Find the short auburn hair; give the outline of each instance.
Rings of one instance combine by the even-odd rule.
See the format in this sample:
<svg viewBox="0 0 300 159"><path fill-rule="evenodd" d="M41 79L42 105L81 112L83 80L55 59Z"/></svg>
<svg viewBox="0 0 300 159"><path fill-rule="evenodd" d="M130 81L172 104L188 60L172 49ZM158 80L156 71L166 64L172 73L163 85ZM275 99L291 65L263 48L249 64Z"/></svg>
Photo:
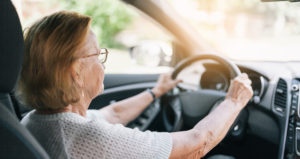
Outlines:
<svg viewBox="0 0 300 159"><path fill-rule="evenodd" d="M75 82L71 74L71 66L80 56L78 52L83 45L88 34L91 20L91 18L74 12L61 11L45 17L33 24L32 26L25 30L24 39L25 37L25 52L23 66L19 82L19 91L24 102L36 109L43 110L55 110L63 108L72 103L79 101L82 90Z"/></svg>

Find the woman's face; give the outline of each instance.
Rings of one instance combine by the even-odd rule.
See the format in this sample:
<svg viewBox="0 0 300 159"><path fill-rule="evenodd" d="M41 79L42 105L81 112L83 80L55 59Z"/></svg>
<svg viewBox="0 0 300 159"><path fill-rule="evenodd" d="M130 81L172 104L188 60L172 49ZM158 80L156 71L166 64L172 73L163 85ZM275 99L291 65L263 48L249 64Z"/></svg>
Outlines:
<svg viewBox="0 0 300 159"><path fill-rule="evenodd" d="M105 68L103 64L99 61L98 56L94 54L98 52L100 52L97 39L95 35L92 31L90 31L87 37L84 45L82 49L81 54L84 58L80 58L81 65L80 70L81 68L81 75L80 75L83 81L83 83L84 95L92 99L101 93L103 92L104 86L103 82L104 78L104 70ZM91 56L88 55L93 55Z"/></svg>

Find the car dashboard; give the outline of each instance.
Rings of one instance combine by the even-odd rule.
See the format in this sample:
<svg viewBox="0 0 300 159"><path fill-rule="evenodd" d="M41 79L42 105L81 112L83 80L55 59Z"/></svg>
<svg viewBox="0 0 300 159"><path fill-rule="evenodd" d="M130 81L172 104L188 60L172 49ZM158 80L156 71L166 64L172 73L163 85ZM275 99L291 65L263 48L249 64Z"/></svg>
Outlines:
<svg viewBox="0 0 300 159"><path fill-rule="evenodd" d="M273 121L269 122L257 119L252 123L254 128L260 122L264 123L267 131L255 132L260 136L273 142L278 145L278 159L287 158L300 158L300 104L299 100L300 88L300 75L298 69L300 65L296 62L266 62L262 63L258 62L249 62L238 65L241 71L247 73L252 82L252 86L254 94L248 105L250 111L253 110L260 110L269 116ZM249 124L251 129L251 123L249 120Z"/></svg>
<svg viewBox="0 0 300 159"><path fill-rule="evenodd" d="M246 108L249 112L248 125L248 133L252 133L273 143L278 145L278 158L300 158L300 104L299 100L300 84L300 72L297 70L300 66L297 62L243 62L237 63L237 64L242 73L247 73L251 81L254 95ZM230 75L229 71L217 63L211 62L206 62L202 64L203 71L199 70L199 65L195 65L195 69L188 68L190 69L186 71L194 75L194 81L185 81L185 84L179 85L184 89L209 89L226 92L230 85ZM182 73L181 77L188 77L187 73Z"/></svg>
<svg viewBox="0 0 300 159"><path fill-rule="evenodd" d="M259 101L253 101L256 105L256 107L261 108L267 111L270 115L274 119L278 126L278 133L279 137L277 137L279 148L278 154L278 158L300 158L300 105L299 107L300 77L299 71L297 68L300 66L298 62L263 62L264 65L257 63L248 67L248 70L258 70L264 73L260 73L266 81L260 83L264 86L262 93L261 99ZM259 90L259 86L254 83L253 89ZM275 133L274 131L269 133ZM250 79L252 80L250 74ZM266 133L268 135L272 135L267 133Z"/></svg>

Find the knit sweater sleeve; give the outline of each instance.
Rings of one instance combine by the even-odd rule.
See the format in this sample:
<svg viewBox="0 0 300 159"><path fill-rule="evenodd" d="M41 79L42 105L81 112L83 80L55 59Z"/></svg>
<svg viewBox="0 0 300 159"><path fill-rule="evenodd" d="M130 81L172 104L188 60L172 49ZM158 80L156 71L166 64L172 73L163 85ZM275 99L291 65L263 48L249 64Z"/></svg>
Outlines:
<svg viewBox="0 0 300 159"><path fill-rule="evenodd" d="M67 151L71 151L75 156L85 158L118 158L122 159L127 158L134 158L139 159L143 158L155 159L168 158L171 152L172 148L172 141L170 133L149 132L151 131L142 132L137 129L133 129L127 128L119 124L114 125L104 121L102 122L92 120L87 123L83 124L81 128L76 130L75 135L76 140L72 140L72 142L68 144L70 149Z"/></svg>

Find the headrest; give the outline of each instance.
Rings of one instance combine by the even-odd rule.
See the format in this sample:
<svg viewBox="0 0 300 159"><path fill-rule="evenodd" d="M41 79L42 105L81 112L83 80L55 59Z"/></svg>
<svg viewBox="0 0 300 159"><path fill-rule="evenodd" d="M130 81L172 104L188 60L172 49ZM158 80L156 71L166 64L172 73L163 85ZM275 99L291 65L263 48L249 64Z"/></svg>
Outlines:
<svg viewBox="0 0 300 159"><path fill-rule="evenodd" d="M14 88L16 84L18 77L19 73L20 73L23 60L24 48L24 42L21 25L16 10L12 4L10 0L0 0L0 92L3 93L11 92Z"/></svg>

